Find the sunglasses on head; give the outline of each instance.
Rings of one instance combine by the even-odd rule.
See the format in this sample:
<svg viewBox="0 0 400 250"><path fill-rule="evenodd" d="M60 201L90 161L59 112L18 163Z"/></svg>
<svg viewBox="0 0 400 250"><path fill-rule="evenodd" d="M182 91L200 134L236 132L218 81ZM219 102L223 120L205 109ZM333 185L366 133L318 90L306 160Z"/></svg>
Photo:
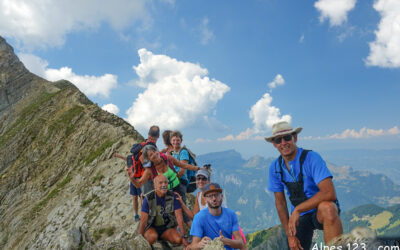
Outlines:
<svg viewBox="0 0 400 250"><path fill-rule="evenodd" d="M202 176L198 176L197 178L196 176L196 180L207 181L207 178Z"/></svg>
<svg viewBox="0 0 400 250"><path fill-rule="evenodd" d="M288 134L290 135L286 135L282 137L276 138L272 141L276 144L280 144L282 142L282 138L283 139L288 142L289 141L291 141L293 136L291 135L293 134Z"/></svg>

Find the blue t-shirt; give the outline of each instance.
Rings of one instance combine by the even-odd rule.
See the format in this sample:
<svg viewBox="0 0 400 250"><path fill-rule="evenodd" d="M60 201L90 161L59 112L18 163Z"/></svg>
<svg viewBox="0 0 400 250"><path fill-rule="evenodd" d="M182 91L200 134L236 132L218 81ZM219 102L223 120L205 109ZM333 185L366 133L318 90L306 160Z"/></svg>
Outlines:
<svg viewBox="0 0 400 250"><path fill-rule="evenodd" d="M152 226L156 228L162 227L168 223L168 218L166 214L165 213L165 199L163 198L158 197L155 193L156 198L157 210L157 214ZM146 196L143 200L141 211L147 213L148 215L149 211L149 206ZM177 197L174 193L174 211L181 208L181 205L179 201L178 202Z"/></svg>
<svg viewBox="0 0 400 250"><path fill-rule="evenodd" d="M182 151L181 149L178 155L178 153L174 151L173 154L174 157L180 161L185 160L189 162L187 163L193 165L194 163L192 159L189 155L189 153L186 149L182 149ZM185 173L181 178L181 179L186 180L188 183L188 179L186 175L186 171L185 169ZM181 167L174 166L176 170L176 172L179 172L180 168Z"/></svg>
<svg viewBox="0 0 400 250"><path fill-rule="evenodd" d="M204 209L198 212L194 217L191 229L190 231L190 235L195 236L202 238L206 236L210 237L212 240L220 235L219 231L222 230L222 234L227 238L231 239L234 232L239 230L239 226L236 214L233 210L226 208L222 207L222 212L220 216L214 216L210 214L209 209ZM226 249L232 249L231 247L225 246Z"/></svg>
<svg viewBox="0 0 400 250"><path fill-rule="evenodd" d="M303 169L304 191L305 195L309 198L315 195L319 191L318 184L323 180L327 178L332 178L332 175L327 167L325 162L318 153L310 150L307 155L303 164ZM289 192L284 184L281 180L280 169L278 159L278 158L272 162L269 169L269 182L268 189L273 192L282 192L286 189L288 197L290 196ZM282 161L283 177L286 182L291 182L298 181L298 178L300 170L300 156L303 150L304 149L297 147L297 154L294 160L289 162L290 174L285 164L283 158ZM316 209L312 209L312 210L301 213L301 215L314 211ZM291 203L291 210L293 213L294 207Z"/></svg>

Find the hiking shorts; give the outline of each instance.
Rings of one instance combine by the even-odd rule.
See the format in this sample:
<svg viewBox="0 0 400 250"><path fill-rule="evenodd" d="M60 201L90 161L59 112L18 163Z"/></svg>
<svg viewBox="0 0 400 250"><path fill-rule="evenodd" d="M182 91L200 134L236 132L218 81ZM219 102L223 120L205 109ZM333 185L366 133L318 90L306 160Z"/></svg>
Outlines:
<svg viewBox="0 0 400 250"><path fill-rule="evenodd" d="M130 183L130 195L135 196L140 196L141 194L141 190L140 188L136 188L132 183L131 181Z"/></svg>
<svg viewBox="0 0 400 250"><path fill-rule="evenodd" d="M305 214L304 215L300 217L299 224L296 228L296 235L300 242L304 250L309 250L311 246L314 229L323 230L323 225L318 221L317 216L317 208L315 211ZM340 216L340 210L338 206L338 213ZM337 205L337 201L333 202Z"/></svg>

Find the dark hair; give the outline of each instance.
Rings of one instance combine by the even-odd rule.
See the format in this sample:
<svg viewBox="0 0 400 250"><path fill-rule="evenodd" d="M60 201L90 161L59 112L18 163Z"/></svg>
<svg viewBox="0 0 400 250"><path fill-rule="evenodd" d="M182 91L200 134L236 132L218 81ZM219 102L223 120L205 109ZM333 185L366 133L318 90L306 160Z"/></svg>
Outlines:
<svg viewBox="0 0 400 250"><path fill-rule="evenodd" d="M170 141L170 135L172 131L170 130L165 130L162 134L163 140L165 145L169 146L173 146L172 145Z"/></svg>
<svg viewBox="0 0 400 250"><path fill-rule="evenodd" d="M152 126L151 126L149 130L148 135L152 137L159 138L160 134L160 130L158 126L154 125Z"/></svg>
<svg viewBox="0 0 400 250"><path fill-rule="evenodd" d="M171 139L176 136L177 137L178 137L182 140L183 140L183 136L181 132L177 130L170 133L170 139Z"/></svg>

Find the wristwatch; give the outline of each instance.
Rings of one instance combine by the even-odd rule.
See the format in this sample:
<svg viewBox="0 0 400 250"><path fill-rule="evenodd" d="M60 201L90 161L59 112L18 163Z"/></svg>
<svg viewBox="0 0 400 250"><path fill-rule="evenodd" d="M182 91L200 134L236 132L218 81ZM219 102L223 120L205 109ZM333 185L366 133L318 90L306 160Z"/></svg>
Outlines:
<svg viewBox="0 0 400 250"><path fill-rule="evenodd" d="M188 238L188 234L187 236L186 234L182 236L185 240L186 239Z"/></svg>

